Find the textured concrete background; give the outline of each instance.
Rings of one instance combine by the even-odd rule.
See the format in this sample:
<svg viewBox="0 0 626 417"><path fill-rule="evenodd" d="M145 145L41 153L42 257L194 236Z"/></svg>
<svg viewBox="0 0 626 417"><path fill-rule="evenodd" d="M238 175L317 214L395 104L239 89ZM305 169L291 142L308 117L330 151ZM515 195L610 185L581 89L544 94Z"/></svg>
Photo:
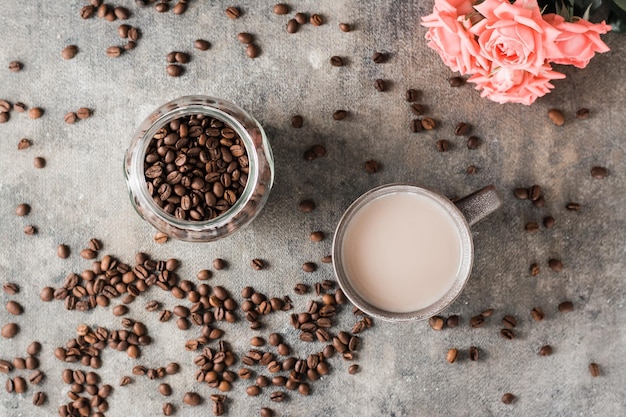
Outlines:
<svg viewBox="0 0 626 417"><path fill-rule="evenodd" d="M498 213L474 227L475 267L464 293L444 314L461 314L461 327L434 333L426 323L388 324L379 321L365 333L356 361L362 368L357 376L346 373L349 363L338 357L331 359L332 373L313 385L309 398L293 393L284 404L271 404L267 388L260 397L246 397L247 381L238 381L228 396L228 416L257 415L261 406L270 406L283 416L626 416L625 294L626 240L626 94L625 35L609 34L603 38L613 51L594 58L586 70L558 67L568 78L555 82L556 90L531 106L499 105L483 99L470 86L454 89L446 85L451 73L426 45L418 18L430 12L433 3L413 1L291 1L294 11L322 14L327 22L319 27L307 25L291 36L284 29L289 16L273 15L270 2L237 1L244 14L237 21L226 18L223 9L235 3L192 1L185 15L157 14L152 8L138 9L130 0L116 2L134 11L128 23L142 30L137 49L114 60L104 54L106 47L121 43L116 32L119 22L80 19L78 12L87 1L56 2L3 0L0 9L0 98L46 109L39 121L13 111L11 120L0 128L0 281L20 284L19 295L0 294L2 304L13 298L26 308L17 319L0 310L0 322L17 321L23 330L13 340L0 339L0 358L23 356L31 340L42 341L41 369L48 375L41 388L30 386L27 395L0 393L0 416L52 415L67 398L60 371L67 366L54 358L52 350L74 336L78 323L120 328L109 308L87 313L65 311L62 302L41 303L37 297L42 286L60 286L67 272L79 272L91 265L77 255L91 237L102 239L105 252L131 262L136 251L146 251L156 259L179 258L181 278L192 279L217 256L227 259L232 267L217 273L209 284L227 286L236 296L246 284L272 296L291 295L299 312L310 298L292 293L295 282L314 283L333 276L332 267L323 264L315 274L303 274L300 265L330 253L332 232L344 209L362 192L387 182L414 181L458 197L492 182L500 189L506 203ZM154 230L139 218L129 203L122 172L123 154L137 125L160 104L186 94L207 94L234 101L256 116L268 132L276 158L276 183L265 210L250 227L218 243L196 244L171 241L161 246L152 241ZM164 400L156 390L158 383L141 377L128 387L118 388L118 379L138 363L154 368L178 360L183 372L166 380L175 388L170 401L179 406L178 415L207 416L211 389L194 381L193 353L183 350L184 341L199 335L178 330L173 322L162 324L143 308L147 299L160 299L170 309L179 301L155 288L130 305L129 317L144 321L155 341L136 361L110 349L103 352L102 380L115 386L107 416L159 415ZM429 115L442 122L435 131L410 134L410 113L403 97L406 88L418 88ZM303 345L288 324L288 314L275 314L265 323L285 334L299 356L319 350L322 344ZM165 55L174 49L192 53L185 75L174 80L165 74ZM542 210L512 198L512 188L540 184L545 191L546 205ZM222 327L236 352L246 352L253 332L243 322ZM469 122L484 144L470 152L452 130L459 121ZM235 35L243 30L253 33L262 52L256 60L247 59ZM518 317L517 339L508 342L499 336L500 320L505 313ZM63 115L82 106L94 108L94 117L71 126L63 123ZM552 214L558 225L527 235L523 225ZM302 159L303 151L317 142L325 145L329 155L309 163ZM489 307L496 310L484 328L470 329L468 318ZM184 391L197 390L207 401L200 407L181 406ZM563 109L567 119L564 127L555 127L545 116L551 107ZM314 198L319 208L305 216L296 207L301 198ZM48 393L48 404L37 410L30 402L37 388ZM594 180L588 172L595 164L607 167L611 174L604 180ZM81 51L72 61L61 60L61 49L75 43ZM371 176L364 171L363 162L377 158L383 170ZM376 66L370 59L374 51L390 52L390 62ZM546 267L548 258L562 258L566 269L558 274ZM451 365L444 360L449 347L458 347L463 359ZM70 244L72 256L64 261L55 255L58 243ZM533 323L528 312L537 305L547 313L544 322ZM23 201L34 208L27 218L16 217L13 210ZM269 269L256 272L248 264L254 256L267 260ZM378 93L372 86L377 77L392 82L389 92ZM209 39L213 48L203 53L192 48L196 38ZM312 230L327 231L328 239L315 245L307 237ZM446 154L437 153L434 143L444 137L454 145ZM477 363L465 359L470 345L478 346L483 354ZM303 114L305 127L297 131L289 125L291 114ZM354 321L347 307L340 317L339 328L349 329ZM576 309L567 315L557 312L558 303L571 299ZM334 54L347 58L346 67L332 68L327 61ZM577 121L573 113L582 106L592 109L589 120ZM335 109L347 109L351 116L338 123L330 117ZM12 59L24 62L23 71L11 74L6 67ZM34 141L31 149L16 151L17 141L24 136ZM592 360L601 366L601 376L593 379L586 368ZM540 358L536 351L544 344L553 345L554 355ZM32 158L43 155L48 163L43 171L33 168ZM519 396L514 404L505 405L499 400L506 391ZM26 237L22 231L26 224L38 225L39 235ZM581 212L567 212L563 206L571 200L582 204ZM540 263L541 273L533 278L527 270L532 262ZM338 31L339 21L354 25L351 34ZM474 176L464 172L471 163L480 168Z"/></svg>

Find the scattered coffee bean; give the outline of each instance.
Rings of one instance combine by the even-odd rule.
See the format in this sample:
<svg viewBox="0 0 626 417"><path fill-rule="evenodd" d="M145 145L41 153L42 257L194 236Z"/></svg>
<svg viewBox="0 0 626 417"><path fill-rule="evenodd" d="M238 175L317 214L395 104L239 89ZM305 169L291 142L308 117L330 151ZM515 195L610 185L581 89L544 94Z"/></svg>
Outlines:
<svg viewBox="0 0 626 417"><path fill-rule="evenodd" d="M50 301L54 298L53 293L54 295L54 289L51 287L44 287L40 292L40 299L45 302L49 302Z"/></svg>
<svg viewBox="0 0 626 417"><path fill-rule="evenodd" d="M598 364L594 363L590 363L588 367L590 373L593 378L598 377L600 374L600 369Z"/></svg>
<svg viewBox="0 0 626 417"><path fill-rule="evenodd" d="M503 317L502 321L502 325L507 328L511 329L515 327L516 327L517 323L516 318L510 315L507 315Z"/></svg>
<svg viewBox="0 0 626 417"><path fill-rule="evenodd" d="M540 268L538 264L536 263L534 263L530 265L529 271L532 276L537 276L540 272Z"/></svg>
<svg viewBox="0 0 626 417"><path fill-rule="evenodd" d="M25 138L23 138L18 142L17 149L19 150L23 150L29 148L31 145L32 144L30 140ZM6 113L0 113L1 114L8 114Z"/></svg>
<svg viewBox="0 0 626 417"><path fill-rule="evenodd" d="M479 349L475 346L470 346L468 353L469 359L472 361L477 361L479 358Z"/></svg>
<svg viewBox="0 0 626 417"><path fill-rule="evenodd" d="M30 374L29 379L28 379L31 384L35 385L39 385L45 377L44 373L40 370L36 370Z"/></svg>
<svg viewBox="0 0 626 417"><path fill-rule="evenodd" d="M470 318L470 325L472 328L476 328L481 327L484 325L484 317L481 315L477 315Z"/></svg>
<svg viewBox="0 0 626 417"><path fill-rule="evenodd" d="M74 58L78 52L78 47L75 45L69 45L64 48L61 53L62 58L66 60L70 60Z"/></svg>
<svg viewBox="0 0 626 417"><path fill-rule="evenodd" d="M231 19L236 19L240 17L240 10L236 7L230 6L232 7L228 7L225 11L226 15Z"/></svg>
<svg viewBox="0 0 626 417"><path fill-rule="evenodd" d="M26 225L23 230L25 235L30 236L34 235L38 233L38 230L36 226L32 225Z"/></svg>
<svg viewBox="0 0 626 417"><path fill-rule="evenodd" d="M586 108L581 108L576 111L576 118L580 120L584 120L590 117L590 110Z"/></svg>
<svg viewBox="0 0 626 417"><path fill-rule="evenodd" d="M558 310L563 313L567 313L570 312L574 310L574 306L572 302L570 301L563 301L565 302L561 302L558 306Z"/></svg>
<svg viewBox="0 0 626 417"><path fill-rule="evenodd" d="M199 405L202 401L202 399L199 394L198 394L194 392L188 392L184 394L183 401L186 404L191 406L195 406Z"/></svg>
<svg viewBox="0 0 626 417"><path fill-rule="evenodd" d="M359 372L359 365L357 364L353 364L348 367L348 373L352 375L353 375Z"/></svg>
<svg viewBox="0 0 626 417"><path fill-rule="evenodd" d="M491 308L489 309L483 310L480 314L481 316L485 318L490 317L492 316L495 310Z"/></svg>
<svg viewBox="0 0 626 417"><path fill-rule="evenodd" d="M315 272L317 269L317 265L313 262L305 262L302 266L302 270L305 272Z"/></svg>
<svg viewBox="0 0 626 417"><path fill-rule="evenodd" d="M16 215L21 217L25 216L29 214L31 209L30 205L29 205L25 203L20 203L16 208Z"/></svg>
<svg viewBox="0 0 626 417"><path fill-rule="evenodd" d="M418 99L419 95L419 91L415 89L407 89L405 93L405 98L407 102L416 102Z"/></svg>
<svg viewBox="0 0 626 417"><path fill-rule="evenodd" d="M300 24L298 23L296 19L290 19L287 23L286 29L288 33L292 34L297 32L299 29Z"/></svg>
<svg viewBox="0 0 626 417"><path fill-rule="evenodd" d="M549 259L548 264L549 268L556 272L562 272L564 267L562 261L558 259Z"/></svg>
<svg viewBox="0 0 626 417"><path fill-rule="evenodd" d="M27 353L32 356L36 355L40 353L42 347L40 343L36 341L34 341L30 343L27 348Z"/></svg>
<svg viewBox="0 0 626 417"><path fill-rule="evenodd" d="M333 119L339 121L337 120L342 120L346 118L348 113L344 110L336 110L333 114Z"/></svg>
<svg viewBox="0 0 626 417"><path fill-rule="evenodd" d="M454 77L450 77L448 80L449 85L452 87L460 87L465 84L465 79L462 77L456 76Z"/></svg>
<svg viewBox="0 0 626 417"><path fill-rule="evenodd" d="M3 290L6 294L13 295L19 293L19 287L17 284L13 283L6 283L4 284L3 285Z"/></svg>
<svg viewBox="0 0 626 417"><path fill-rule="evenodd" d="M420 119L412 119L410 126L410 128L413 133L417 133L422 131L425 129L424 128L422 124L422 120Z"/></svg>
<svg viewBox="0 0 626 417"><path fill-rule="evenodd" d="M608 172L606 168L598 166L594 166L590 171L593 178L598 179L603 179L607 176Z"/></svg>
<svg viewBox="0 0 626 417"><path fill-rule="evenodd" d="M377 91L381 92L386 91L387 87L386 82L382 79L376 79L374 83L374 86Z"/></svg>
<svg viewBox="0 0 626 417"><path fill-rule="evenodd" d="M536 321L541 321L543 320L545 316L544 313L540 307L536 307L531 310L531 317Z"/></svg>
<svg viewBox="0 0 626 417"><path fill-rule="evenodd" d="M530 233L535 232L539 230L539 226L538 223L534 222L528 222L525 226L525 230Z"/></svg>
<svg viewBox="0 0 626 417"><path fill-rule="evenodd" d="M270 400L276 402L283 402L287 397L284 391L275 391L271 393L270 394Z"/></svg>
<svg viewBox="0 0 626 417"><path fill-rule="evenodd" d="M303 284L299 283L301 284L296 284L294 288L294 292L299 295L301 295L305 294L309 291L309 287L305 284Z"/></svg>
<svg viewBox="0 0 626 417"><path fill-rule="evenodd" d="M553 352L553 350L551 346L549 345L545 345L541 347L538 352L538 355L543 356L548 356L552 354Z"/></svg>
<svg viewBox="0 0 626 417"><path fill-rule="evenodd" d="M538 185L532 185L528 190L528 199L529 197L532 201L536 201L539 200L542 196L543 192L540 186Z"/></svg>
<svg viewBox="0 0 626 417"><path fill-rule="evenodd" d="M552 108L548 112L548 116L551 121L556 125L558 126L562 126L565 122L565 118L563 114L560 110Z"/></svg>
<svg viewBox="0 0 626 417"><path fill-rule="evenodd" d="M434 316L429 318L429 324L432 329L438 331L442 330L444 326L444 321L442 317L440 316Z"/></svg>
<svg viewBox="0 0 626 417"><path fill-rule="evenodd" d="M525 200L529 198L529 190L525 188L516 188L514 191L514 195L517 199L521 200Z"/></svg>
<svg viewBox="0 0 626 417"><path fill-rule="evenodd" d="M255 270L261 270L265 268L265 263L263 260L254 258L251 262L251 267Z"/></svg>
<svg viewBox="0 0 626 417"><path fill-rule="evenodd" d="M23 68L23 64L21 62L17 61L11 61L8 66L8 69L12 72L18 72Z"/></svg>
<svg viewBox="0 0 626 417"><path fill-rule="evenodd" d="M426 112L425 106L421 104L417 103L412 103L409 108L410 108L411 112L415 115L421 116L422 115ZM421 120L420 123L421 125Z"/></svg>
<svg viewBox="0 0 626 417"><path fill-rule="evenodd" d="M449 150L450 145L448 141L444 139L445 140L438 140L436 143L437 150L440 152L445 152Z"/></svg>
<svg viewBox="0 0 626 417"><path fill-rule="evenodd" d="M33 161L33 164L35 168L40 169L44 168L46 165L46 160L42 157L35 157Z"/></svg>
<svg viewBox="0 0 626 417"><path fill-rule="evenodd" d="M166 71L168 75L174 77L178 77L182 75L184 71L183 67L179 65L174 64L170 64L166 66Z"/></svg>
<svg viewBox="0 0 626 417"><path fill-rule="evenodd" d="M212 264L214 269L218 270L222 270L226 268L227 267L227 263L224 259L220 258L217 258L213 260Z"/></svg>
<svg viewBox="0 0 626 417"><path fill-rule="evenodd" d="M346 23L339 23L339 28L342 32L346 32L346 33L351 31L352 29L350 24Z"/></svg>
<svg viewBox="0 0 626 417"><path fill-rule="evenodd" d="M458 351L456 348L452 348L448 350L446 356L446 361L449 363L454 363L456 360L458 355Z"/></svg>
<svg viewBox="0 0 626 417"><path fill-rule="evenodd" d="M27 390L27 384L25 379L21 377L18 376L13 379L14 391L19 394L21 393L25 393Z"/></svg>
<svg viewBox="0 0 626 417"><path fill-rule="evenodd" d="M547 216L543 219L543 223L544 227L549 228L547 229L554 227L555 223L555 219L551 216Z"/></svg>
<svg viewBox="0 0 626 417"><path fill-rule="evenodd" d="M65 114L64 118L64 122L67 124L72 124L76 122L77 118L77 117L76 113L72 112L69 112Z"/></svg>
<svg viewBox="0 0 626 417"><path fill-rule="evenodd" d="M199 50L204 51L208 50L209 49L211 45L210 42L207 41L202 39L198 39L194 41L194 47Z"/></svg>
<svg viewBox="0 0 626 417"><path fill-rule="evenodd" d="M467 141L467 148L471 150L474 150L479 148L481 142L479 138L475 136L470 136Z"/></svg>
<svg viewBox="0 0 626 417"><path fill-rule="evenodd" d="M321 231L314 231L316 232L312 232L310 236L310 240L314 242L321 242L325 237L324 233Z"/></svg>
<svg viewBox="0 0 626 417"><path fill-rule="evenodd" d="M246 53L247 57L253 59L259 56L260 52L258 46L257 46L254 44L249 44L246 49Z"/></svg>
<svg viewBox="0 0 626 417"><path fill-rule="evenodd" d="M294 19L299 25L303 25L307 23L309 20L308 15L304 13L299 12L295 14Z"/></svg>
<svg viewBox="0 0 626 417"><path fill-rule="evenodd" d="M278 15L284 15L289 13L290 9L288 5L281 3L274 5L273 10L274 13Z"/></svg>
<svg viewBox="0 0 626 417"><path fill-rule="evenodd" d="M579 203L572 202L568 202L570 203L567 203L565 208L570 211L580 211L582 207Z"/></svg>
<svg viewBox="0 0 626 417"><path fill-rule="evenodd" d="M156 4L155 9L156 11L160 13L164 13L168 11L169 9L169 3L164 2L160 2Z"/></svg>
<svg viewBox="0 0 626 417"><path fill-rule="evenodd" d="M5 307L7 311L8 312L13 315L21 315L23 312L23 308L18 302L11 300L9 301L8 301Z"/></svg>
<svg viewBox="0 0 626 417"><path fill-rule="evenodd" d="M117 46L110 46L105 51L107 56L113 58L119 57L122 53L123 49L121 47Z"/></svg>
<svg viewBox="0 0 626 417"><path fill-rule="evenodd" d="M4 360L0 360L0 372L3 373L7 374L11 372L13 369L13 367L9 361Z"/></svg>
<svg viewBox="0 0 626 417"><path fill-rule="evenodd" d="M159 391L161 395L166 396L170 396L172 393L172 389L170 385L166 383L161 383L158 388Z"/></svg>
<svg viewBox="0 0 626 417"><path fill-rule="evenodd" d="M44 112L40 107L32 107L29 111L29 113L28 114L30 119L37 119L41 118Z"/></svg>
<svg viewBox="0 0 626 417"><path fill-rule="evenodd" d="M0 331L0 334L5 338L12 338L16 336L19 331L19 326L15 323L8 323L4 325L3 325Z"/></svg>
<svg viewBox="0 0 626 417"><path fill-rule="evenodd" d="M500 332L501 336L506 339L511 340L515 338L515 334L512 329L508 329L504 328L506 329L501 329Z"/></svg>
<svg viewBox="0 0 626 417"><path fill-rule="evenodd" d="M458 326L460 320L458 315L450 315L446 320L446 326L450 328L454 328Z"/></svg>
<svg viewBox="0 0 626 417"><path fill-rule="evenodd" d="M253 42L254 38L250 33L244 32L242 32L237 34L237 38L240 43L245 44L250 44Z"/></svg>
<svg viewBox="0 0 626 417"><path fill-rule="evenodd" d="M0 124L5 123L10 119L10 113L6 112L4 112L0 111Z"/></svg>
<svg viewBox="0 0 626 417"><path fill-rule="evenodd" d="M365 171L371 174L375 173L379 171L381 167L379 162L375 160L367 160L364 165Z"/></svg>
<svg viewBox="0 0 626 417"><path fill-rule="evenodd" d="M466 172L468 175L472 175L476 173L478 170L478 169L475 165L471 165L466 168Z"/></svg>
<svg viewBox="0 0 626 417"><path fill-rule="evenodd" d="M76 115L78 118L78 119L82 120L86 119L90 117L92 113L90 109L85 107L81 107L76 111Z"/></svg>
<svg viewBox="0 0 626 417"><path fill-rule="evenodd" d="M511 393L505 393L502 397L502 399L501 399L504 404L510 404L514 401L516 397Z"/></svg>
<svg viewBox="0 0 626 417"><path fill-rule="evenodd" d="M326 255L322 257L321 260L322 263L326 263L327 264L332 263L332 255Z"/></svg>
<svg viewBox="0 0 626 417"><path fill-rule="evenodd" d="M470 125L464 122L459 122L456 126L454 132L455 136L464 136L469 133L471 129Z"/></svg>
<svg viewBox="0 0 626 417"><path fill-rule="evenodd" d="M70 254L70 247L64 244L60 244L57 248L57 256L62 259L64 259L68 258Z"/></svg>
<svg viewBox="0 0 626 417"><path fill-rule="evenodd" d="M301 212L307 213L312 212L315 208L315 204L312 200L308 199L304 199L306 200L302 200L299 204L299 208Z"/></svg>
<svg viewBox="0 0 626 417"><path fill-rule="evenodd" d="M180 15L184 13L187 9L187 5L186 1L182 0L178 0L180 1L174 6L172 10L173 14L178 15Z"/></svg>
<svg viewBox="0 0 626 417"><path fill-rule="evenodd" d="M322 16L318 14L312 14L310 18L310 23L314 26L321 26L324 22L324 20Z"/></svg>
<svg viewBox="0 0 626 417"><path fill-rule="evenodd" d="M338 56L332 56L330 59L330 64L335 67L340 67L344 65L344 61L342 57Z"/></svg>
<svg viewBox="0 0 626 417"><path fill-rule="evenodd" d="M431 130L435 128L437 124L437 122L433 119L429 117L426 117L422 119L422 124L423 128L427 130Z"/></svg>
<svg viewBox="0 0 626 417"><path fill-rule="evenodd" d="M372 61L377 64L381 64L386 62L388 58L388 56L386 53L380 52L375 52L372 56Z"/></svg>
<svg viewBox="0 0 626 417"><path fill-rule="evenodd" d="M46 401L46 394L43 392L36 392L33 397L33 405L38 406L42 406Z"/></svg>
<svg viewBox="0 0 626 417"><path fill-rule="evenodd" d="M162 409L163 415L168 416L174 415L173 414L175 410L174 405L168 402L163 404Z"/></svg>
<svg viewBox="0 0 626 417"><path fill-rule="evenodd" d="M246 388L246 393L250 396L257 396L261 393L261 389L259 386L255 385L251 385Z"/></svg>
<svg viewBox="0 0 626 417"><path fill-rule="evenodd" d="M156 243L161 244L162 244L166 243L169 239L168 235L163 232L158 232L154 235L153 239Z"/></svg>

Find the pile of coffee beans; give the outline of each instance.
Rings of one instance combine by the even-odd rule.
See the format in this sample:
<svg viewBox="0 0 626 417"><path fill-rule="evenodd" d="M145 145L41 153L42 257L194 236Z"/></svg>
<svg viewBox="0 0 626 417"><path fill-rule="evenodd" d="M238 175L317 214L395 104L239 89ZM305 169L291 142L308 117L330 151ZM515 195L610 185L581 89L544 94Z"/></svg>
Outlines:
<svg viewBox="0 0 626 417"><path fill-rule="evenodd" d="M145 157L144 170L147 187L156 205L166 213L180 220L203 221L214 219L229 210L236 202L243 192L248 180L249 162L245 144L235 129L218 119L200 114L191 114L173 120L158 130L150 142Z"/></svg>

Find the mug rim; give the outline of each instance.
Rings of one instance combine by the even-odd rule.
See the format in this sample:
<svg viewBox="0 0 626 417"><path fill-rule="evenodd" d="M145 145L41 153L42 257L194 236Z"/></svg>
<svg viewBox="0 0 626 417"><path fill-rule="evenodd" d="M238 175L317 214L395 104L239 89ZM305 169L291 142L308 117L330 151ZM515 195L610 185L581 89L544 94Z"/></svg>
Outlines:
<svg viewBox="0 0 626 417"><path fill-rule="evenodd" d="M461 212L452 201L438 192L423 186L411 183L390 183L373 188L360 195L345 211L339 221L336 228L332 246L333 268L339 284L347 298L357 307L370 316L390 322L414 321L427 319L437 314L448 306L458 298L470 276L473 264L473 243L469 224ZM433 304L417 310L406 312L395 312L382 309L363 298L353 286L343 263L342 248L346 230L352 219L359 211L374 200L387 195L406 192L426 196L433 199L443 207L455 225L460 235L461 251L461 263L453 284L443 296Z"/></svg>

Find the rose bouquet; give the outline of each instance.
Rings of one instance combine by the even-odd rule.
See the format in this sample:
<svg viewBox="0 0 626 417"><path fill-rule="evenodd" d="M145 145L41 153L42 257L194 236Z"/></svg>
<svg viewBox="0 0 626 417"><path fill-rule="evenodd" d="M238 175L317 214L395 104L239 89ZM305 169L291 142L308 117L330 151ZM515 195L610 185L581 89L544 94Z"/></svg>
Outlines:
<svg viewBox="0 0 626 417"><path fill-rule="evenodd" d="M530 105L538 98L548 93L554 87L550 80L565 78L564 74L553 70L551 64L564 64L584 68L597 52L605 52L610 49L599 37L612 29L604 22L595 25L586 19L588 12L582 17L573 16L573 9L564 6L555 8L557 13L543 14L536 0L516 0L512 3L507 0L435 0L433 13L422 18L422 25L429 28L426 37L430 47L437 51L445 64L453 70L470 76L467 81L476 84L476 89L481 90L481 95L499 103L513 102Z"/></svg>

